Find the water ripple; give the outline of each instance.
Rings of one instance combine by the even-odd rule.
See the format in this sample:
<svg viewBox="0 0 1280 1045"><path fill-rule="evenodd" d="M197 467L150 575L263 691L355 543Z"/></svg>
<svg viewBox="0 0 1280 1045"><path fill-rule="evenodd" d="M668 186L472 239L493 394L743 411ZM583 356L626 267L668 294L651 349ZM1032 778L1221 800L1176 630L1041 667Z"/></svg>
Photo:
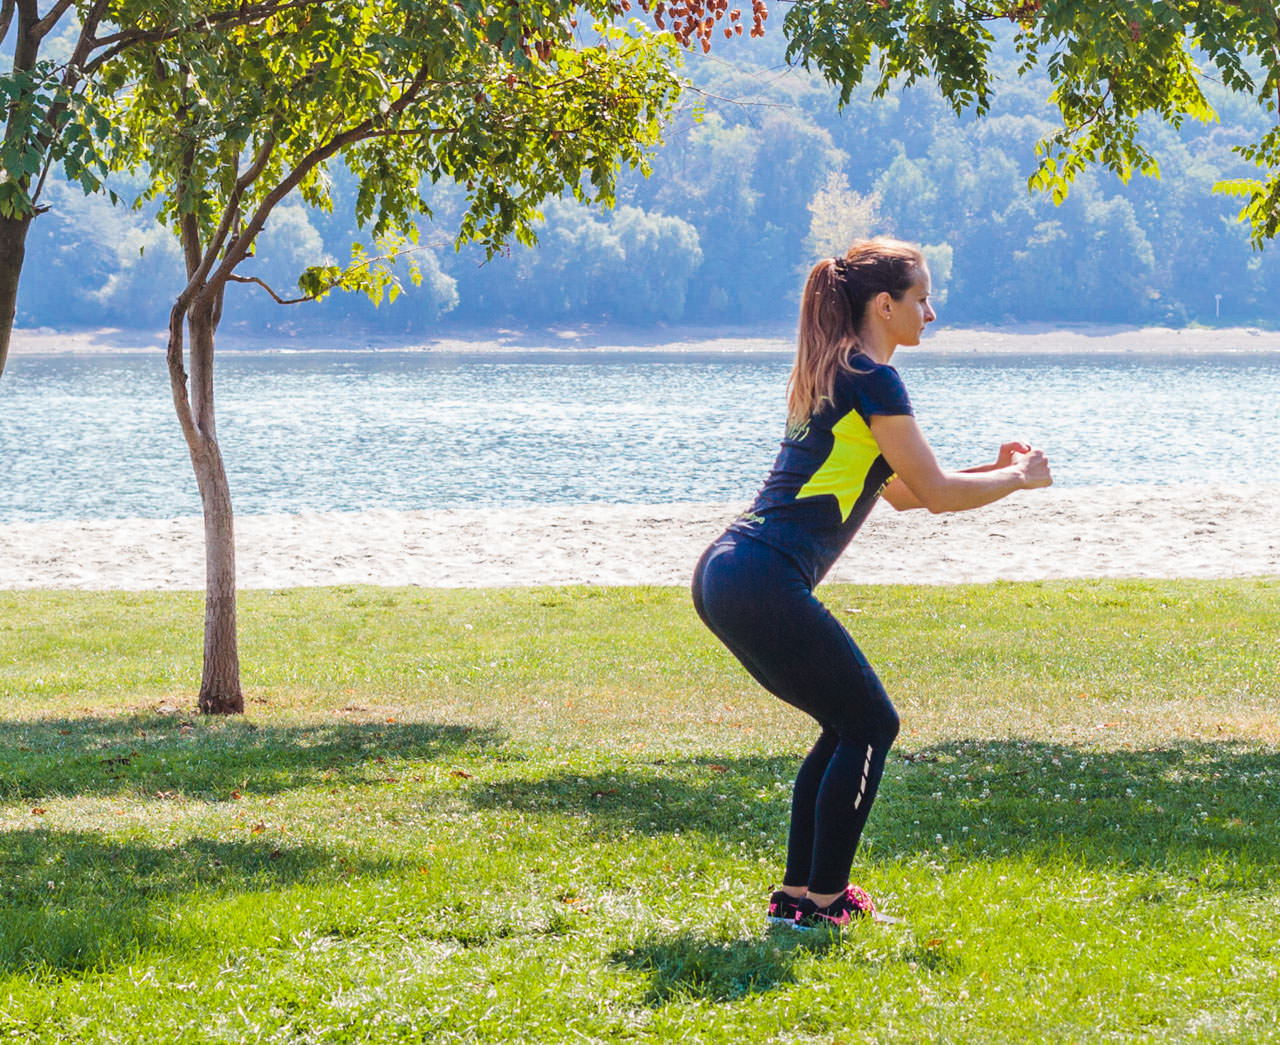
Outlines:
<svg viewBox="0 0 1280 1045"><path fill-rule="evenodd" d="M555 354L503 357L384 352L225 355L218 369L219 431L236 509L249 514L591 502L657 503L749 500L777 451L789 359L783 356ZM1005 438L1025 438L1049 451L1060 486L1229 481L1280 482L1280 355L1202 357L1124 356L959 357L918 353L898 360L922 425L946 467L980 464ZM13 360L0 383L0 522L77 518L166 517L199 513L195 483L171 404L163 358L140 356L24 356Z"/></svg>

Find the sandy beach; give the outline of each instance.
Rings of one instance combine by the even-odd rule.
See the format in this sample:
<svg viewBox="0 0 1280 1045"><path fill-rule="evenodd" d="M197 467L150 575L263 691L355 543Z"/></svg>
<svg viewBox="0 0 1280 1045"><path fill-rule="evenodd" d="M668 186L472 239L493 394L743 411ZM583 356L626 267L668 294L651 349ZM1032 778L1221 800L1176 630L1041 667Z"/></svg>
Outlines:
<svg viewBox="0 0 1280 1045"><path fill-rule="evenodd" d="M898 513L881 503L828 580L872 584L907 583L937 584L1089 577L1224 577L1280 574L1280 489L1279 485L1110 487L1029 491L975 512L936 516L920 511ZM237 520L238 574L242 588L266 588L351 584L475 587L583 584L624 585L685 585L700 552L741 507L718 503L654 506L596 505L515 509L244 516ZM197 517L166 520L73 521L0 525L0 589L201 589L204 583L201 523Z"/></svg>

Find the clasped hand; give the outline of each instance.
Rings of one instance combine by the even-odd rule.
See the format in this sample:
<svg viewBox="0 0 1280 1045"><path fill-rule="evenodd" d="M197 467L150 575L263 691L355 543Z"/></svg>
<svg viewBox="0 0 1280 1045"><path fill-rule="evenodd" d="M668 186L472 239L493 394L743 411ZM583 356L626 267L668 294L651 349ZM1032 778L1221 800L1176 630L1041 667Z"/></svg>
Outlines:
<svg viewBox="0 0 1280 1045"><path fill-rule="evenodd" d="M997 460L997 468L1016 467L1021 471L1027 488L1047 487L1053 483L1047 456L1043 452L1021 441L1002 443Z"/></svg>

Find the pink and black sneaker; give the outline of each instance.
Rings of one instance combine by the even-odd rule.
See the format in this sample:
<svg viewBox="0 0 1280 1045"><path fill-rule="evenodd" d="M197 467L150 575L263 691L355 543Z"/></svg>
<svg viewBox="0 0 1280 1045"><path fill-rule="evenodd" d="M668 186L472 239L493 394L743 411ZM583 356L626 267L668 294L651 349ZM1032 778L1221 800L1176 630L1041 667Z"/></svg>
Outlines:
<svg viewBox="0 0 1280 1045"><path fill-rule="evenodd" d="M825 907L819 907L807 897L797 902L793 928L804 930L825 928L832 929L842 929L857 918L872 917L876 914L875 906L867 892L858 886L848 885L844 892Z"/></svg>
<svg viewBox="0 0 1280 1045"><path fill-rule="evenodd" d="M800 901L781 890L775 890L770 897L766 917L767 921L772 924L794 926L798 905Z"/></svg>

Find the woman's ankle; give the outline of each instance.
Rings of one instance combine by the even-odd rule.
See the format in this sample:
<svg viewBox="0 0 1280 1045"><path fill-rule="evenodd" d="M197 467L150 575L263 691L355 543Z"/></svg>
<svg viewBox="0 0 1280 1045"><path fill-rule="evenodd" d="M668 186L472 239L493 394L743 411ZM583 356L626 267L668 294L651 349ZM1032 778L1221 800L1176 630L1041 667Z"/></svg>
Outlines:
<svg viewBox="0 0 1280 1045"><path fill-rule="evenodd" d="M808 892L808 897L815 905L819 909L829 906L831 903L842 895L844 890L832 894Z"/></svg>

